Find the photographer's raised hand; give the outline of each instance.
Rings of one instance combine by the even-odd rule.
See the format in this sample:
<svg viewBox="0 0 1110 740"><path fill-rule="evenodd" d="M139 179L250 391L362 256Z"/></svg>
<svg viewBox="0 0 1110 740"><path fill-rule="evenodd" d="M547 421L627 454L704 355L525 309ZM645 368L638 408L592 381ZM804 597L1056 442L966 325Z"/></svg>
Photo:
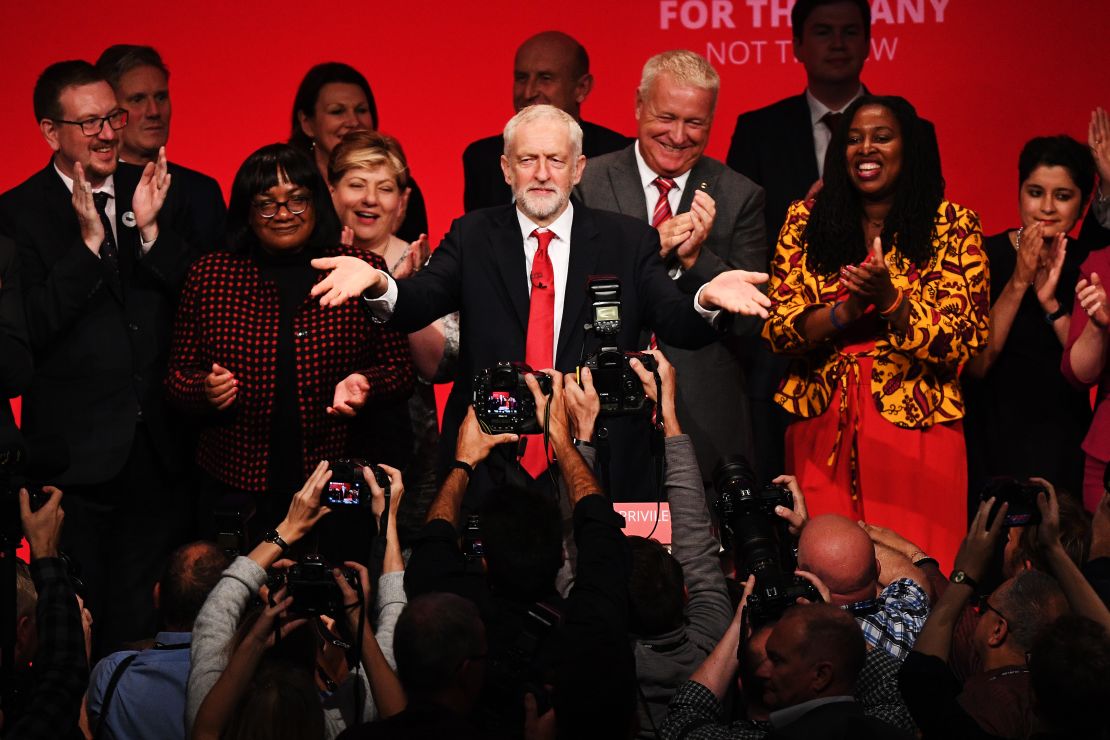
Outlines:
<svg viewBox="0 0 1110 740"><path fill-rule="evenodd" d="M30 548L32 560L43 558L59 557L58 545L65 514L61 506L62 492L56 487L46 486L41 490L49 495L48 500L36 511L31 511L29 494L26 489L19 489L19 504L22 527Z"/></svg>
<svg viewBox="0 0 1110 740"><path fill-rule="evenodd" d="M665 436L669 437L679 435L683 433L678 421L675 402L676 380L676 371L659 349L649 349L645 352L655 358L656 372L649 371L637 358L630 359L629 364L641 382L646 396L658 405L659 417L663 424ZM656 383L656 373L660 383Z"/></svg>
<svg viewBox="0 0 1110 740"><path fill-rule="evenodd" d="M794 476L784 474L773 479L772 483L776 485L785 486L790 490L793 500L793 510L781 505L775 506L775 513L788 522L788 531L795 537L799 537L808 519L808 510L803 491Z"/></svg>
<svg viewBox="0 0 1110 740"><path fill-rule="evenodd" d="M594 435L597 417L600 411L600 399L593 384L592 371L584 366L577 377L572 372L564 375L563 397L573 437L579 440L591 441Z"/></svg>

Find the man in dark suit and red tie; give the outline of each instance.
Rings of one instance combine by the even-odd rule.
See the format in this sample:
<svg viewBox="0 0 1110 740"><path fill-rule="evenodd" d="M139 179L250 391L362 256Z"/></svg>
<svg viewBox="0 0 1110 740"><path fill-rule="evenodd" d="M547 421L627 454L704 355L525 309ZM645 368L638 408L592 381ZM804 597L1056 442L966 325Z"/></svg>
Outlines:
<svg viewBox="0 0 1110 740"><path fill-rule="evenodd" d="M736 270L724 271L692 292L684 292L669 278L659 257L659 233L641 219L590 209L570 199L571 190L579 181L587 161L581 152L581 128L571 116L551 105L526 107L506 124L502 170L516 198L516 204L478 211L457 219L425 269L406 281L396 281L359 260L336 258L316 260L313 265L333 272L313 289L325 305L362 297L372 314L404 331L420 328L448 312L460 310L460 356L457 376L445 410L441 451L441 473L452 466L455 434L471 400L473 375L501 361L527 361L571 373L580 361L590 309L584 286L589 275L612 275L621 281L622 326L616 344L626 348L636 348L641 331L648 330L676 346L701 347L720 336L713 324L721 311L765 317L769 300L756 287L767 279L766 274ZM647 450L635 446L632 434L612 428L611 494L615 500L644 500L645 491L638 490ZM476 471L471 491L494 485L486 463Z"/></svg>
<svg viewBox="0 0 1110 740"><path fill-rule="evenodd" d="M41 133L54 154L46 167L0 197L0 233L16 242L29 341L34 357L34 375L22 398L23 436L56 443L42 454L69 460L69 467L52 482L63 488L66 520L61 548L79 563L87 589L86 602L94 616L94 652L99 654L154 633L153 585L189 514L176 478L181 466L178 432L166 417L162 389L174 301L194 252L170 227L178 219L164 207L170 181L164 151L143 169L119 163L120 130L128 124L128 112L119 106L112 88L94 66L82 60L49 65L35 84L34 106Z"/></svg>

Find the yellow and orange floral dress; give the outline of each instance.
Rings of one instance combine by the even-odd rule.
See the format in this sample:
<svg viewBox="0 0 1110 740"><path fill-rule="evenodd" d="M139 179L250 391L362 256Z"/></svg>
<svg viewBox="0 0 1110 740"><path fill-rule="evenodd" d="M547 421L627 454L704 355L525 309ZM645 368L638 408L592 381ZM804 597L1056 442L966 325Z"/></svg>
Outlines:
<svg viewBox="0 0 1110 740"><path fill-rule="evenodd" d="M885 254L893 285L903 290L910 311L908 330L902 334L871 310L831 339L815 343L801 335L799 321L806 312L848 298L837 274L823 275L809 268L803 238L810 211L802 201L791 205L773 258L770 291L773 304L762 334L776 352L796 355L774 396L777 403L797 418L786 431L787 468L803 488L811 514L834 512L892 527L948 566L966 530L967 462L961 421L964 411L958 377L962 363L986 346L989 322L989 269L977 215L968 209L942 200L935 221L935 255L927 266L918 268L894 249Z"/></svg>

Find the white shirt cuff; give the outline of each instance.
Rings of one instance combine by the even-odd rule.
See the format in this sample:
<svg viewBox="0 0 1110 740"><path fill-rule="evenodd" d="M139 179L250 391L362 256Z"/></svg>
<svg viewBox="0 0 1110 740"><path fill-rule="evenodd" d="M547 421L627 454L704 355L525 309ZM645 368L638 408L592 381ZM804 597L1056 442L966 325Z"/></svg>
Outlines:
<svg viewBox="0 0 1110 740"><path fill-rule="evenodd" d="M721 313L720 309L711 310L703 308L700 302L700 296L706 285L704 284L696 291L694 298L694 306L699 315L711 325L715 325L715 323Z"/></svg>
<svg viewBox="0 0 1110 740"><path fill-rule="evenodd" d="M373 320L377 323L385 323L392 317L398 295L397 283L387 272L383 272L387 281L387 287L385 292L377 298L369 298L364 295L362 299L369 310Z"/></svg>

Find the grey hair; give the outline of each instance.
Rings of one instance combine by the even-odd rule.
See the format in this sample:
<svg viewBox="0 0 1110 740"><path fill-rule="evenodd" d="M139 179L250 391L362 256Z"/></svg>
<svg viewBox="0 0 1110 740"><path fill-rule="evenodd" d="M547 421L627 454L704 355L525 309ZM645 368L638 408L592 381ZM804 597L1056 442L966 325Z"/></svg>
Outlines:
<svg viewBox="0 0 1110 740"><path fill-rule="evenodd" d="M577 159L582 153L583 139L583 133L580 125L574 118L564 111L552 105L540 104L525 107L510 119L505 126L503 133L505 157L509 156L512 144L517 128L522 124L529 123L540 120L550 120L564 123L567 127L573 150L573 158Z"/></svg>
<svg viewBox="0 0 1110 740"><path fill-rule="evenodd" d="M1057 581L1045 573L1031 569L1023 572L1014 578L1009 589L998 595L996 608L1005 614L1009 636L1017 647L1026 651L1030 650L1037 635L1068 610L1066 597Z"/></svg>
<svg viewBox="0 0 1110 740"><path fill-rule="evenodd" d="M660 53L650 58L644 65L638 93L641 100L646 98L651 87L661 72L667 73L678 83L707 90L713 94L713 107L714 111L720 84L719 75L706 58L692 51L680 49Z"/></svg>

